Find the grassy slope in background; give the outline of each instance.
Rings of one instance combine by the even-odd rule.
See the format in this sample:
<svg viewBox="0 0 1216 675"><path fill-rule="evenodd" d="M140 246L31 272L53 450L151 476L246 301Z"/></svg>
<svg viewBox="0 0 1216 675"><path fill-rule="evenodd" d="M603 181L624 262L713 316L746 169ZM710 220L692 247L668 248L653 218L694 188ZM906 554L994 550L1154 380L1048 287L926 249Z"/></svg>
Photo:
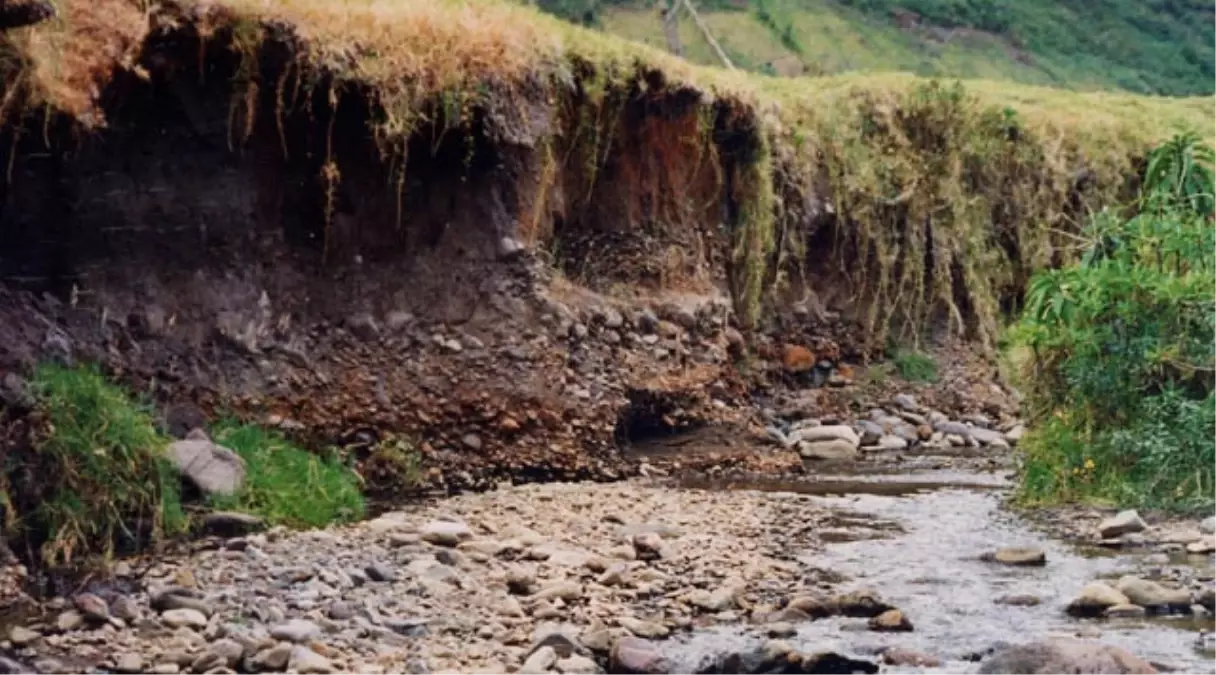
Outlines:
<svg viewBox="0 0 1216 675"><path fill-rule="evenodd" d="M1202 1L1145 0L748 0L744 2L701 0L696 3L718 41L739 66L753 71L787 70L792 62L809 74L829 74L850 71L905 71L924 76L994 79L1081 89L1113 89L1180 96L1212 93L1214 73L1213 5ZM655 3L642 0L536 0L542 7L578 21L590 11L606 31L662 48L666 44ZM717 64L717 58L691 21L683 21L679 30L688 57L700 63Z"/></svg>

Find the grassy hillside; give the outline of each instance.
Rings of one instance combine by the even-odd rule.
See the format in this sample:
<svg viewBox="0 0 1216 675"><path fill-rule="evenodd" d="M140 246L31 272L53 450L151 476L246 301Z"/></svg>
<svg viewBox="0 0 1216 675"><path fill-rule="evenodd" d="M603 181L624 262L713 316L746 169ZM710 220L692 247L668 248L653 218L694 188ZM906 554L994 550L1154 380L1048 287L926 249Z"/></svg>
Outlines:
<svg viewBox="0 0 1216 675"><path fill-rule="evenodd" d="M1200 0L698 0L697 5L725 51L739 65L752 71L818 75L857 71L903 71L925 76L994 79L1081 89L1120 89L1134 92L1173 95L1211 94L1214 90L1214 4ZM560 15L578 21L590 21L608 31L659 47L665 46L656 0L530 0ZM680 32L688 58L701 63L715 63L714 54L690 20L684 20Z"/></svg>

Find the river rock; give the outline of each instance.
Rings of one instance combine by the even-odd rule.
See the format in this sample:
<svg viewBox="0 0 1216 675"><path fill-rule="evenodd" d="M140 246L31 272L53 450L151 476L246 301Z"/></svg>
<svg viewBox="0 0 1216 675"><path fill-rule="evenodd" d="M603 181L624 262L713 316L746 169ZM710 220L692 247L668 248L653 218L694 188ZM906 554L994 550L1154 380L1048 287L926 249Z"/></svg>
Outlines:
<svg viewBox="0 0 1216 675"><path fill-rule="evenodd" d="M116 659L114 669L117 673L124 673L133 674L143 672L144 666L144 659L139 653L129 652L121 655Z"/></svg>
<svg viewBox="0 0 1216 675"><path fill-rule="evenodd" d="M632 542L637 560L646 561L650 561L659 559L663 557L663 541L660 535L655 532L641 532L634 535Z"/></svg>
<svg viewBox="0 0 1216 675"><path fill-rule="evenodd" d="M301 619L293 619L273 626L270 630L270 636L275 639L295 643L305 643L318 637L321 632L320 627L313 622Z"/></svg>
<svg viewBox="0 0 1216 675"><path fill-rule="evenodd" d="M792 434L791 437L796 437L798 441L809 443L832 441L844 441L854 448L860 446L860 438L854 429L846 425L831 425L803 428Z"/></svg>
<svg viewBox="0 0 1216 675"><path fill-rule="evenodd" d="M41 639L41 634L35 631L22 626L13 626L8 633L8 639L15 647L19 648L27 646Z"/></svg>
<svg viewBox="0 0 1216 675"><path fill-rule="evenodd" d="M1120 591L1103 582L1096 581L1085 585L1077 598L1070 602L1066 609L1067 614L1079 617L1091 617L1103 614L1108 608L1128 604L1130 600Z"/></svg>
<svg viewBox="0 0 1216 675"><path fill-rule="evenodd" d="M75 610L68 610L59 614L56 620L56 626L59 631L63 632L67 632L75 630L83 625L85 620L82 614Z"/></svg>
<svg viewBox="0 0 1216 675"><path fill-rule="evenodd" d="M553 648L548 646L545 646L538 649L528 656L517 672L526 675L537 675L548 672L556 663L558 659L557 655Z"/></svg>
<svg viewBox="0 0 1216 675"><path fill-rule="evenodd" d="M1056 638L1000 649L984 662L979 669L980 674L1043 674L1066 673L1093 675L1102 674L1153 674L1158 672L1152 665L1122 649L1111 645L1067 638Z"/></svg>
<svg viewBox="0 0 1216 675"><path fill-rule="evenodd" d="M287 668L291 671L303 675L325 675L334 672L334 668L328 658L303 645L295 645L291 650Z"/></svg>
<svg viewBox="0 0 1216 675"><path fill-rule="evenodd" d="M1102 539L1112 539L1126 534L1143 531L1147 526L1135 510L1125 510L1110 518L1104 520L1098 525L1099 534Z"/></svg>
<svg viewBox="0 0 1216 675"><path fill-rule="evenodd" d="M840 595L832 600L832 604L836 612L844 616L859 618L872 618L895 608L881 599L879 595L872 589L861 589Z"/></svg>
<svg viewBox="0 0 1216 675"><path fill-rule="evenodd" d="M86 620L96 623L104 623L111 617L108 605L103 599L92 593L83 593L78 595L73 599L73 603L76 608Z"/></svg>
<svg viewBox="0 0 1216 675"><path fill-rule="evenodd" d="M203 493L209 495L232 495L243 486L246 474L246 470L243 459L231 450L204 439L186 439L175 441L170 444L167 451L167 456L181 475L195 485Z"/></svg>
<svg viewBox="0 0 1216 675"><path fill-rule="evenodd" d="M1191 554L1204 554L1216 551L1216 540L1211 537L1207 537L1190 543L1186 545L1186 551Z"/></svg>
<svg viewBox="0 0 1216 675"><path fill-rule="evenodd" d="M1015 547L1013 548L1003 548L991 553L987 553L982 556L982 560L1013 566L1041 566L1046 564L1046 553L1040 549L1031 547Z"/></svg>
<svg viewBox="0 0 1216 675"><path fill-rule="evenodd" d="M805 459L828 460L846 460L855 459L858 455L857 445L849 441L838 439L799 443L799 453Z"/></svg>
<svg viewBox="0 0 1216 675"><path fill-rule="evenodd" d="M880 425L873 421L864 419L856 421L854 428L858 433L860 445L875 445L885 433L885 429Z"/></svg>
<svg viewBox="0 0 1216 675"><path fill-rule="evenodd" d="M1201 521L1199 527L1200 531L1205 534L1216 534L1216 516L1210 516Z"/></svg>
<svg viewBox="0 0 1216 675"><path fill-rule="evenodd" d="M1015 425L1004 434L1005 440L1012 446L1016 446L1025 434L1026 432L1026 426L1020 423Z"/></svg>
<svg viewBox="0 0 1216 675"><path fill-rule="evenodd" d="M208 619L202 612L194 609L183 608L167 610L161 614L161 620L168 626L172 628L189 627L187 628L201 629L206 627Z"/></svg>
<svg viewBox="0 0 1216 675"><path fill-rule="evenodd" d="M1041 599L1036 596L1028 594L1012 594L1002 596L996 599L994 603L1005 605L1026 607L1041 605Z"/></svg>
<svg viewBox="0 0 1216 675"><path fill-rule="evenodd" d="M622 617L617 620L619 625L638 637L655 639L659 639L667 637L669 633L669 629L661 624L653 622L641 620L633 617Z"/></svg>
<svg viewBox="0 0 1216 675"><path fill-rule="evenodd" d="M1156 582L1129 575L1119 579L1116 588L1134 604L1149 608L1187 608L1191 603L1191 597L1189 592L1183 589L1168 588Z"/></svg>
<svg viewBox="0 0 1216 675"><path fill-rule="evenodd" d="M733 593L728 589L719 589L713 592L698 588L685 596L685 601L689 604L710 612L716 612L725 610L734 606Z"/></svg>
<svg viewBox="0 0 1216 675"><path fill-rule="evenodd" d="M886 435L878 440L877 447L882 450L902 450L908 447L910 441L895 435Z"/></svg>
<svg viewBox="0 0 1216 675"><path fill-rule="evenodd" d="M473 538L473 533L464 522L443 520L432 520L424 525L420 531L421 540L439 546L454 547L462 542Z"/></svg>
<svg viewBox="0 0 1216 675"><path fill-rule="evenodd" d="M1134 618L1146 616L1146 609L1138 605L1130 604L1119 604L1108 607L1102 614L1107 617L1112 618Z"/></svg>
<svg viewBox="0 0 1216 675"><path fill-rule="evenodd" d="M651 641L635 637L622 637L613 646L609 656L609 672L616 673L628 673L638 675L658 675L671 672L671 664L660 652L658 645Z"/></svg>
<svg viewBox="0 0 1216 675"><path fill-rule="evenodd" d="M555 665L558 672L568 675L595 675L602 672L596 662L592 658L577 654L571 656L557 661Z"/></svg>
<svg viewBox="0 0 1216 675"><path fill-rule="evenodd" d="M191 663L191 671L196 672L206 672L216 668L231 668L236 666L241 660L244 654L244 645L232 639L221 639L213 643Z"/></svg>
<svg viewBox="0 0 1216 675"><path fill-rule="evenodd" d="M294 646L287 642L281 642L256 653L249 661L253 670L259 672L280 671L286 668L290 659Z"/></svg>
<svg viewBox="0 0 1216 675"><path fill-rule="evenodd" d="M900 610L896 609L890 609L870 619L868 626L870 630L882 632L909 632L913 630L912 624Z"/></svg>
<svg viewBox="0 0 1216 675"><path fill-rule="evenodd" d="M941 660L933 656L909 649L894 647L883 650L881 654L883 661L888 665L904 667L932 668L941 667Z"/></svg>
<svg viewBox="0 0 1216 675"><path fill-rule="evenodd" d="M178 586L172 586L153 593L150 602L152 609L158 612L164 612L175 609L192 609L202 613L206 616L210 616L213 612L211 605L199 597L200 592Z"/></svg>
<svg viewBox="0 0 1216 675"><path fill-rule="evenodd" d="M920 411L920 407L913 396L905 393L901 393L893 396L891 401L896 407L905 411L914 413Z"/></svg>

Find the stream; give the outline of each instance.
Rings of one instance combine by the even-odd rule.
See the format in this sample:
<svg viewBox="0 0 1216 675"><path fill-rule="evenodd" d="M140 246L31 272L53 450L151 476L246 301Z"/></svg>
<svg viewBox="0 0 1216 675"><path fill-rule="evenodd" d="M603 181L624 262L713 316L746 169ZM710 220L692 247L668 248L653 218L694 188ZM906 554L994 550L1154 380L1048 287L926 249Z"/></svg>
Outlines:
<svg viewBox="0 0 1216 675"><path fill-rule="evenodd" d="M976 672L978 655L995 646L1059 636L1091 638L1123 648L1165 669L1212 673L1215 652L1201 646L1200 633L1213 631L1213 618L1169 617L1134 619L1079 620L1068 616L1063 609L1088 581L1145 571L1148 552L1114 552L1052 539L1001 505L1009 481L995 473L930 471L911 475L821 476L804 480L715 481L702 479L683 482L685 487L810 494L817 504L837 512L842 529L820 532L824 550L800 557L800 562L847 578L840 591L870 587L910 618L915 630L904 633L867 632L865 619L835 618L803 623L787 641L802 652L829 651L870 660L885 647L907 648L938 657L943 663L935 668L884 666L884 672ZM697 632L667 652L688 673L707 654L756 646L765 639L762 634L731 627L719 627ZM1046 552L1047 564L1041 567L1012 567L981 561L979 557L1000 547L1034 546ZM1194 566L1197 574L1211 575L1210 556L1172 556L1170 564ZM1031 607L996 603L998 597L1030 594L1041 601Z"/></svg>

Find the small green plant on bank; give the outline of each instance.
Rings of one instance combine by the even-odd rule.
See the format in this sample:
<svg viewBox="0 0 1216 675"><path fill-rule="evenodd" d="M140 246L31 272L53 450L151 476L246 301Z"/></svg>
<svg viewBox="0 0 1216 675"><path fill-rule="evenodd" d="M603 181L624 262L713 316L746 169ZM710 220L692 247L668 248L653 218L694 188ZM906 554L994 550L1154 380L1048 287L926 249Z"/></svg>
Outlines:
<svg viewBox="0 0 1216 675"><path fill-rule="evenodd" d="M294 446L280 434L254 425L226 421L218 425L213 434L215 442L234 451L245 460L247 473L245 483L241 491L230 497L210 497L211 505L223 509L241 511L258 515L271 524L281 524L293 527L322 527L334 523L350 522L361 518L366 510L359 476L335 457L323 457Z"/></svg>
<svg viewBox="0 0 1216 675"><path fill-rule="evenodd" d="M185 530L188 523L181 506L177 471L163 458L167 439L157 432L150 410L134 401L124 390L108 382L95 368L45 364L37 368L31 383L47 425L45 439L31 450L32 457L9 453L4 471L14 495L16 514L24 531L42 542L40 556L47 565L65 564L92 554L112 555L116 550L134 550ZM23 513L22 504L31 508Z"/></svg>
<svg viewBox="0 0 1216 675"><path fill-rule="evenodd" d="M891 359L900 376L905 380L911 382L935 382L937 378L937 365L934 359L930 356L914 350L898 349Z"/></svg>
<svg viewBox="0 0 1216 675"><path fill-rule="evenodd" d="M1128 217L1106 211L1093 218L1087 233L1091 246L1078 264L1037 274L1030 283L1023 316L1013 332L1016 345L1028 350L1024 371L1033 430L1024 440L1026 457L1020 493L1026 502L1082 499L1171 508L1211 507L1213 498L1216 451L1216 400L1214 396L1216 320L1216 233L1212 218L1212 151L1193 136L1179 136L1150 154L1142 194Z"/></svg>

